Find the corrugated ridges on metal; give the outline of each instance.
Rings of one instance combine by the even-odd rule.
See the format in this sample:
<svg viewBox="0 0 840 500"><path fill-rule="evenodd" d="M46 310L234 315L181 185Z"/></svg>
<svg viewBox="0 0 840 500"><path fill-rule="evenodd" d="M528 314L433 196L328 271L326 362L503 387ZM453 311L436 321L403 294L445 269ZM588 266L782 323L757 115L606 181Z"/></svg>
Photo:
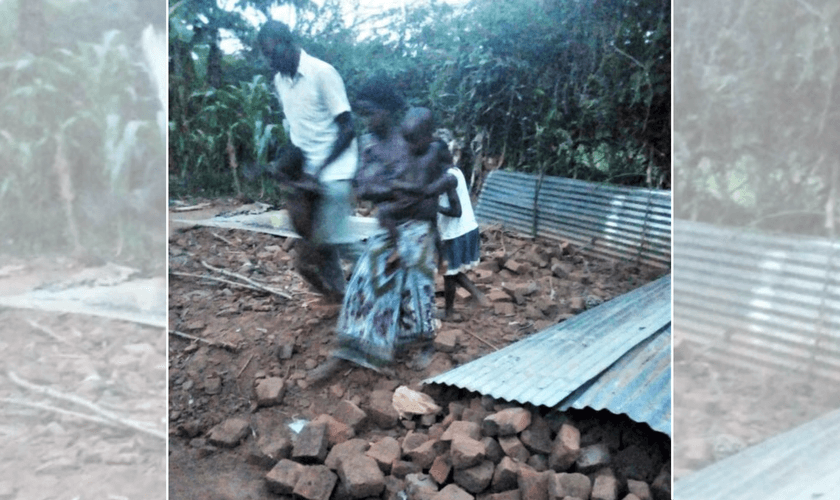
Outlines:
<svg viewBox="0 0 840 500"><path fill-rule="evenodd" d="M715 357L728 364L745 367L767 367L788 370L797 370L833 380L840 380L840 242L816 238L792 238L717 227L706 224L677 220L674 229L674 249L679 258L675 261L674 326L678 338L706 346Z"/></svg>
<svg viewBox="0 0 840 500"><path fill-rule="evenodd" d="M641 342L662 330L670 321L671 279L668 275L589 310L563 322L457 368L423 381L451 385L509 401L553 407L609 367ZM658 368L645 366L645 370Z"/></svg>
<svg viewBox="0 0 840 500"><path fill-rule="evenodd" d="M535 195L539 181L539 176L515 172L493 171L487 177L476 208L476 216L481 223L502 223L508 228L524 234L541 236L567 240L600 257L635 260L667 269L670 264L670 234L671 202L670 191L645 189L594 183L565 178L545 176L539 190L536 213L534 209Z"/></svg>
<svg viewBox="0 0 840 500"><path fill-rule="evenodd" d="M674 482L673 491L675 500L735 499L740 500L794 500L837 499L840 488L840 410L836 410L824 416L792 430L774 437Z"/></svg>
<svg viewBox="0 0 840 500"><path fill-rule="evenodd" d="M615 414L626 414L634 421L647 423L652 429L671 436L671 328L669 324L652 337L642 342L624 355L615 363L593 380L577 390L562 402L559 407L561 411L569 408L607 410Z"/></svg>

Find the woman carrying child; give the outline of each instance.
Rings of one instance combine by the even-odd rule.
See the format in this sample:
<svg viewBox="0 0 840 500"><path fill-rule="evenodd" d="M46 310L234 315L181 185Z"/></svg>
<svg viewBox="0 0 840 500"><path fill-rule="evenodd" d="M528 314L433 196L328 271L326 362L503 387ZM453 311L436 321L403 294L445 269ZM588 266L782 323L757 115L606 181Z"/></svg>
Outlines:
<svg viewBox="0 0 840 500"><path fill-rule="evenodd" d="M393 117L402 109L402 102L386 80L376 79L367 84L358 94L358 109L366 115L370 133L362 139L361 163L355 192L358 198L373 201L379 211L379 221L387 231L369 238L364 254L357 262L347 288L337 327L338 347L332 358L310 374L311 379L320 380L343 368L343 359L377 370L391 363L399 353L411 344L434 339L435 328L434 278L436 269L435 256L435 228L438 192L429 195L426 188L439 181L448 152L427 148L422 153L409 147ZM426 126L422 120L414 126Z"/></svg>

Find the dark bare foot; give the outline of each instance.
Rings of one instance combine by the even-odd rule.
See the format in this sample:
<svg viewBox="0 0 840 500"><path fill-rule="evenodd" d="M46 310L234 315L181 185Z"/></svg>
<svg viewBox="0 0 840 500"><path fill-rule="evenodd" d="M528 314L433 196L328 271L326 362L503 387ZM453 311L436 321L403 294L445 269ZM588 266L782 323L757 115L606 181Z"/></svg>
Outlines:
<svg viewBox="0 0 840 500"><path fill-rule="evenodd" d="M343 359L335 357L331 357L317 367L307 372L307 381L312 384L315 384L323 382L338 374L342 370L348 367L349 362Z"/></svg>

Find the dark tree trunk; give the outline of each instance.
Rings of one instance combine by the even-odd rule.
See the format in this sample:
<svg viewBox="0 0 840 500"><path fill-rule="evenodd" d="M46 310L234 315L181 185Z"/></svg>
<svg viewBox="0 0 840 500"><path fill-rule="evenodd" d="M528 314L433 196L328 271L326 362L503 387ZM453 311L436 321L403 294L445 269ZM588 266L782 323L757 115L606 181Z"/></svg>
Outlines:
<svg viewBox="0 0 840 500"><path fill-rule="evenodd" d="M222 67L221 63L222 57L221 51L218 45L218 30L214 29L211 33L209 42L210 46L207 67L207 84L215 88L220 88L222 83Z"/></svg>

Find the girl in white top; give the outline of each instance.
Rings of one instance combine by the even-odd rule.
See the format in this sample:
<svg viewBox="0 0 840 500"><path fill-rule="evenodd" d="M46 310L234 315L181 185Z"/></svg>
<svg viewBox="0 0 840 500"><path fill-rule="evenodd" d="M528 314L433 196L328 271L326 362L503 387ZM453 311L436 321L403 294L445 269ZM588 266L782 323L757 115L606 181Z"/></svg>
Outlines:
<svg viewBox="0 0 840 500"><path fill-rule="evenodd" d="M475 218L465 179L459 168L452 165L446 172L457 179L457 186L441 195L438 213L438 228L442 242L442 256L447 265L444 275L445 319L452 319L456 285L460 285L472 294L481 304L486 306L487 302L484 296L464 273L478 264L480 260L480 236L478 224Z"/></svg>

